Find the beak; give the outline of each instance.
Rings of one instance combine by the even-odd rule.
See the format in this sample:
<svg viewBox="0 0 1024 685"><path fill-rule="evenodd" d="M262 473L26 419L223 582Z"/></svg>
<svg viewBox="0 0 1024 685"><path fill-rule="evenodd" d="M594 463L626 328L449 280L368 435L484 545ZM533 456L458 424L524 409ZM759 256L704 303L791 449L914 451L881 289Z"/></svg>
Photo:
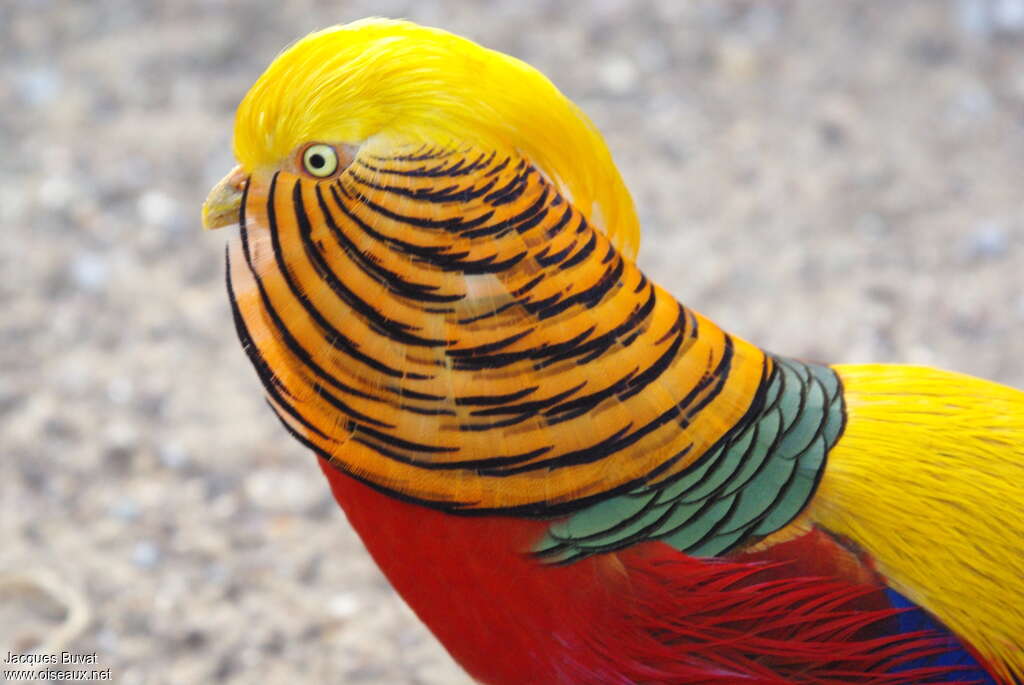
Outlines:
<svg viewBox="0 0 1024 685"><path fill-rule="evenodd" d="M202 224L204 229L211 230L238 223L241 209L242 193L247 184L248 178L241 166L236 166L231 172L212 188L202 207Z"/></svg>

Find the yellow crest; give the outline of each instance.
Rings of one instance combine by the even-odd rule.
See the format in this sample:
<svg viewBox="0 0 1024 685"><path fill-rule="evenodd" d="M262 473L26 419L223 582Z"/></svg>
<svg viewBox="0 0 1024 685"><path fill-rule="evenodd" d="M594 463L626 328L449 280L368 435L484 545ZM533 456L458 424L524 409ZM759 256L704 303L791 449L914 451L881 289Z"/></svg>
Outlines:
<svg viewBox="0 0 1024 685"><path fill-rule="evenodd" d="M278 166L302 144L316 141L361 145L371 151L392 149L395 144L421 143L519 152L552 179L595 226L599 226L628 257L635 258L640 232L633 202L602 138L592 122L540 72L521 61L441 30L423 27L404 21L368 19L311 33L278 56L243 99L236 116L234 149L245 171Z"/></svg>

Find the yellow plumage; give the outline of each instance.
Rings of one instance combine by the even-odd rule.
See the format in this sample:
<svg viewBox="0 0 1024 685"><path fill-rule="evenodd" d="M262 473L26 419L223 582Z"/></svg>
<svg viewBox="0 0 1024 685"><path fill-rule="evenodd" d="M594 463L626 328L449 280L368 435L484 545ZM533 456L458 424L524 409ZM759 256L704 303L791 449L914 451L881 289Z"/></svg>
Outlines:
<svg viewBox="0 0 1024 685"><path fill-rule="evenodd" d="M1024 392L961 374L924 367L874 364L834 366L843 382L848 414L847 430L829 455L829 464L809 512L812 520L868 549L880 571L898 591L936 615L954 631L968 639L989 662L1021 677L1024 671Z"/></svg>
<svg viewBox="0 0 1024 685"><path fill-rule="evenodd" d="M537 70L523 62L444 31L401 21L369 19L312 33L283 52L253 86L237 109L234 145L236 157L246 171L276 166L300 145L313 141L360 144L366 152L387 151L406 143L467 146L522 155L555 181L594 225L600 227L627 256L635 257L639 243L639 225L631 197L601 136L588 117Z"/></svg>

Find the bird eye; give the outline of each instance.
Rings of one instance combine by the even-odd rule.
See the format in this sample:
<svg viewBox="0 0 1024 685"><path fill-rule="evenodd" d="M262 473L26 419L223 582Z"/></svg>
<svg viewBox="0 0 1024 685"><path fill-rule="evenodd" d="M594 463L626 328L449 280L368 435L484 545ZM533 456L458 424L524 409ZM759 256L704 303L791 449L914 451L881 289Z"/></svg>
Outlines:
<svg viewBox="0 0 1024 685"><path fill-rule="evenodd" d="M323 178L330 176L338 169L339 163L337 152L332 146L324 144L313 144L305 149L302 159L305 170L314 177Z"/></svg>

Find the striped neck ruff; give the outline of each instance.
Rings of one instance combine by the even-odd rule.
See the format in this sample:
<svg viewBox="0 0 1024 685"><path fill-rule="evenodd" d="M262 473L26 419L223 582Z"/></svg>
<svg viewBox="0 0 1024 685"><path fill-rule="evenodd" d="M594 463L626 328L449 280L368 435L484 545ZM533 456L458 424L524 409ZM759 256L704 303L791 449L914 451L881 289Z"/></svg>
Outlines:
<svg viewBox="0 0 1024 685"><path fill-rule="evenodd" d="M488 150L420 148L382 157L362 151L341 175L325 182L282 171L253 173L246 188L239 237L229 248L229 286L238 333L265 386L270 405L294 436L346 473L394 496L461 513L502 512L546 516L577 510L595 499L676 475L697 460L745 415L765 385L773 363L759 349L726 334L651 282L541 174L523 158Z"/></svg>

